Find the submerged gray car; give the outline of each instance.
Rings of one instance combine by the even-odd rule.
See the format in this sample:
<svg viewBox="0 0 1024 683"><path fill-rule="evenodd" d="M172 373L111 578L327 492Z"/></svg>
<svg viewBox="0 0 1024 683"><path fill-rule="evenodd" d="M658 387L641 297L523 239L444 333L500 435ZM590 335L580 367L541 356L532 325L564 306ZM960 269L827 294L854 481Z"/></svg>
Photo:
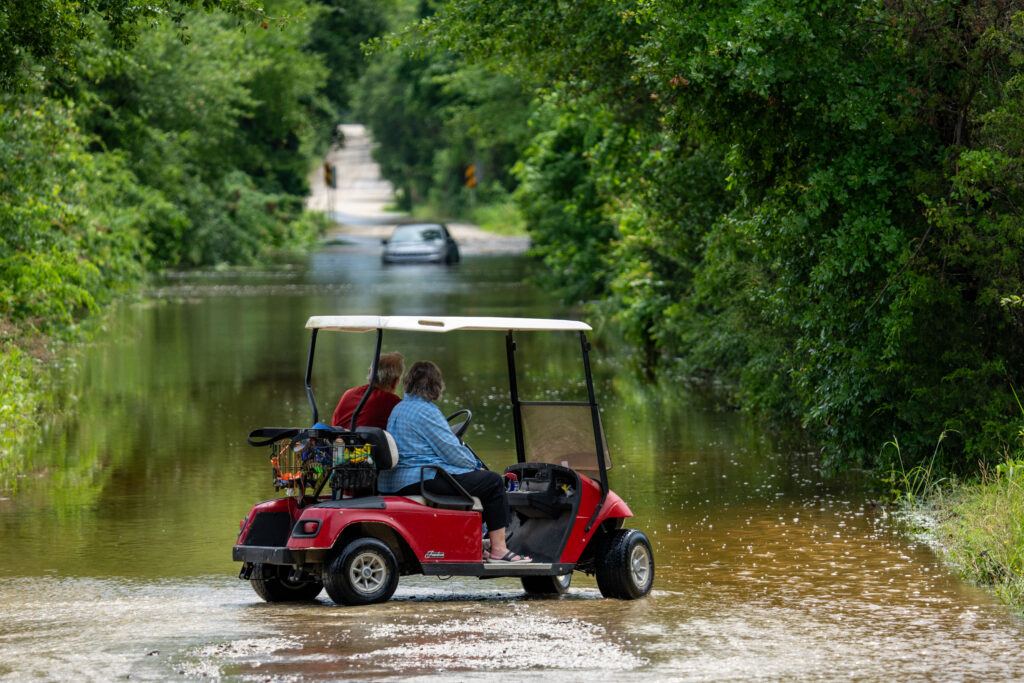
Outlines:
<svg viewBox="0 0 1024 683"><path fill-rule="evenodd" d="M403 262L455 264L460 258L458 246L444 224L436 223L398 225L389 239L383 240L384 248L382 259L384 263L399 263Z"/></svg>

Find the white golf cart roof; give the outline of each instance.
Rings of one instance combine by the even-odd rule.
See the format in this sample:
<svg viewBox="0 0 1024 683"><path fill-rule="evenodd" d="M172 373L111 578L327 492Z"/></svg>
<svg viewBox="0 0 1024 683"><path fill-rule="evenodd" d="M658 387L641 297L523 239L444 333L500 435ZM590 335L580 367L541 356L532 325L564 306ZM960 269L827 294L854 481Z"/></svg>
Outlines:
<svg viewBox="0 0 1024 683"><path fill-rule="evenodd" d="M497 317L409 316L313 316L306 322L306 328L350 332L366 332L379 329L386 330L420 331L427 332L446 332L459 330L488 331L588 331L592 329L589 325L580 321L549 319Z"/></svg>

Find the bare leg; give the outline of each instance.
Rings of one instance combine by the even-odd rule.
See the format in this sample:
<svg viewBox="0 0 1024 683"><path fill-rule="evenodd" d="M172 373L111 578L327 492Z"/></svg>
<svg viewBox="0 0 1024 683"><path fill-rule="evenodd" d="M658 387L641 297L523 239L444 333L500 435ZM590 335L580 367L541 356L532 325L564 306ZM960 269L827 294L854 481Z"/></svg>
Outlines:
<svg viewBox="0 0 1024 683"><path fill-rule="evenodd" d="M491 542L489 554L490 558L503 558L509 550L506 544L506 530L503 526L501 529L489 530L488 535Z"/></svg>

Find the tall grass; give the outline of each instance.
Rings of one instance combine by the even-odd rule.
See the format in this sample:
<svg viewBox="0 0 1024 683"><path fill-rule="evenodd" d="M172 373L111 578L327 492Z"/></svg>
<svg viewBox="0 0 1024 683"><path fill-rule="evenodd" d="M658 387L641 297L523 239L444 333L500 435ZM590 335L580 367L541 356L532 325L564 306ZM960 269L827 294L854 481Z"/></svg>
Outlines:
<svg viewBox="0 0 1024 683"><path fill-rule="evenodd" d="M470 219L482 229L500 235L527 235L525 219L512 199L504 199L503 201L478 206L471 210Z"/></svg>
<svg viewBox="0 0 1024 683"><path fill-rule="evenodd" d="M991 471L984 472L980 482L962 486L937 499L934 506L938 522L936 532L944 553L965 577L981 585L991 587L1002 601L1024 610L1024 460L1010 458Z"/></svg>
<svg viewBox="0 0 1024 683"><path fill-rule="evenodd" d="M943 442L947 436L948 431L943 431L940 435L929 461L907 469L902 454L898 438L894 436L891 441L886 442L883 446L881 455L885 455L886 451L890 449L895 452L899 470L893 465L888 476L883 478L883 482L889 486L891 499L896 503L906 506L912 506L934 495L946 478L935 478L934 464Z"/></svg>
<svg viewBox="0 0 1024 683"><path fill-rule="evenodd" d="M919 496L924 492L936 524L934 529L941 551L964 577L980 585L990 587L1000 599L1019 610L1024 610L1024 426L1018 432L1019 442L1015 453L1008 448L1002 463L993 468L983 468L979 481L925 493L919 479L930 480L930 473L910 473L900 480ZM1023 419L1024 407L1014 387L1010 386ZM903 500L914 500L912 493Z"/></svg>

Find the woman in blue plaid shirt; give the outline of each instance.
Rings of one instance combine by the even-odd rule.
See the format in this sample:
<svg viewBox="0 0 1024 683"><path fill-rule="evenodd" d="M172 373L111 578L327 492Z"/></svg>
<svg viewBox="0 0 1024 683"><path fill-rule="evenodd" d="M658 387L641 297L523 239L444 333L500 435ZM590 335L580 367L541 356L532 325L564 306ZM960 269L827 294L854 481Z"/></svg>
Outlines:
<svg viewBox="0 0 1024 683"><path fill-rule="evenodd" d="M480 498L490 541L490 549L484 559L489 562L519 563L533 560L510 551L506 544L506 530L509 513L503 478L498 474L485 469L469 448L458 441L436 403L445 388L440 369L431 361L418 361L409 368L404 381L404 398L395 406L388 420L387 429L395 440L399 454L399 464L393 469L381 472L378 478L378 490L396 495L419 495L421 467L428 465L438 466L449 472L469 494ZM439 495L457 495L449 484L436 478L434 470L427 470L423 473L425 489Z"/></svg>

